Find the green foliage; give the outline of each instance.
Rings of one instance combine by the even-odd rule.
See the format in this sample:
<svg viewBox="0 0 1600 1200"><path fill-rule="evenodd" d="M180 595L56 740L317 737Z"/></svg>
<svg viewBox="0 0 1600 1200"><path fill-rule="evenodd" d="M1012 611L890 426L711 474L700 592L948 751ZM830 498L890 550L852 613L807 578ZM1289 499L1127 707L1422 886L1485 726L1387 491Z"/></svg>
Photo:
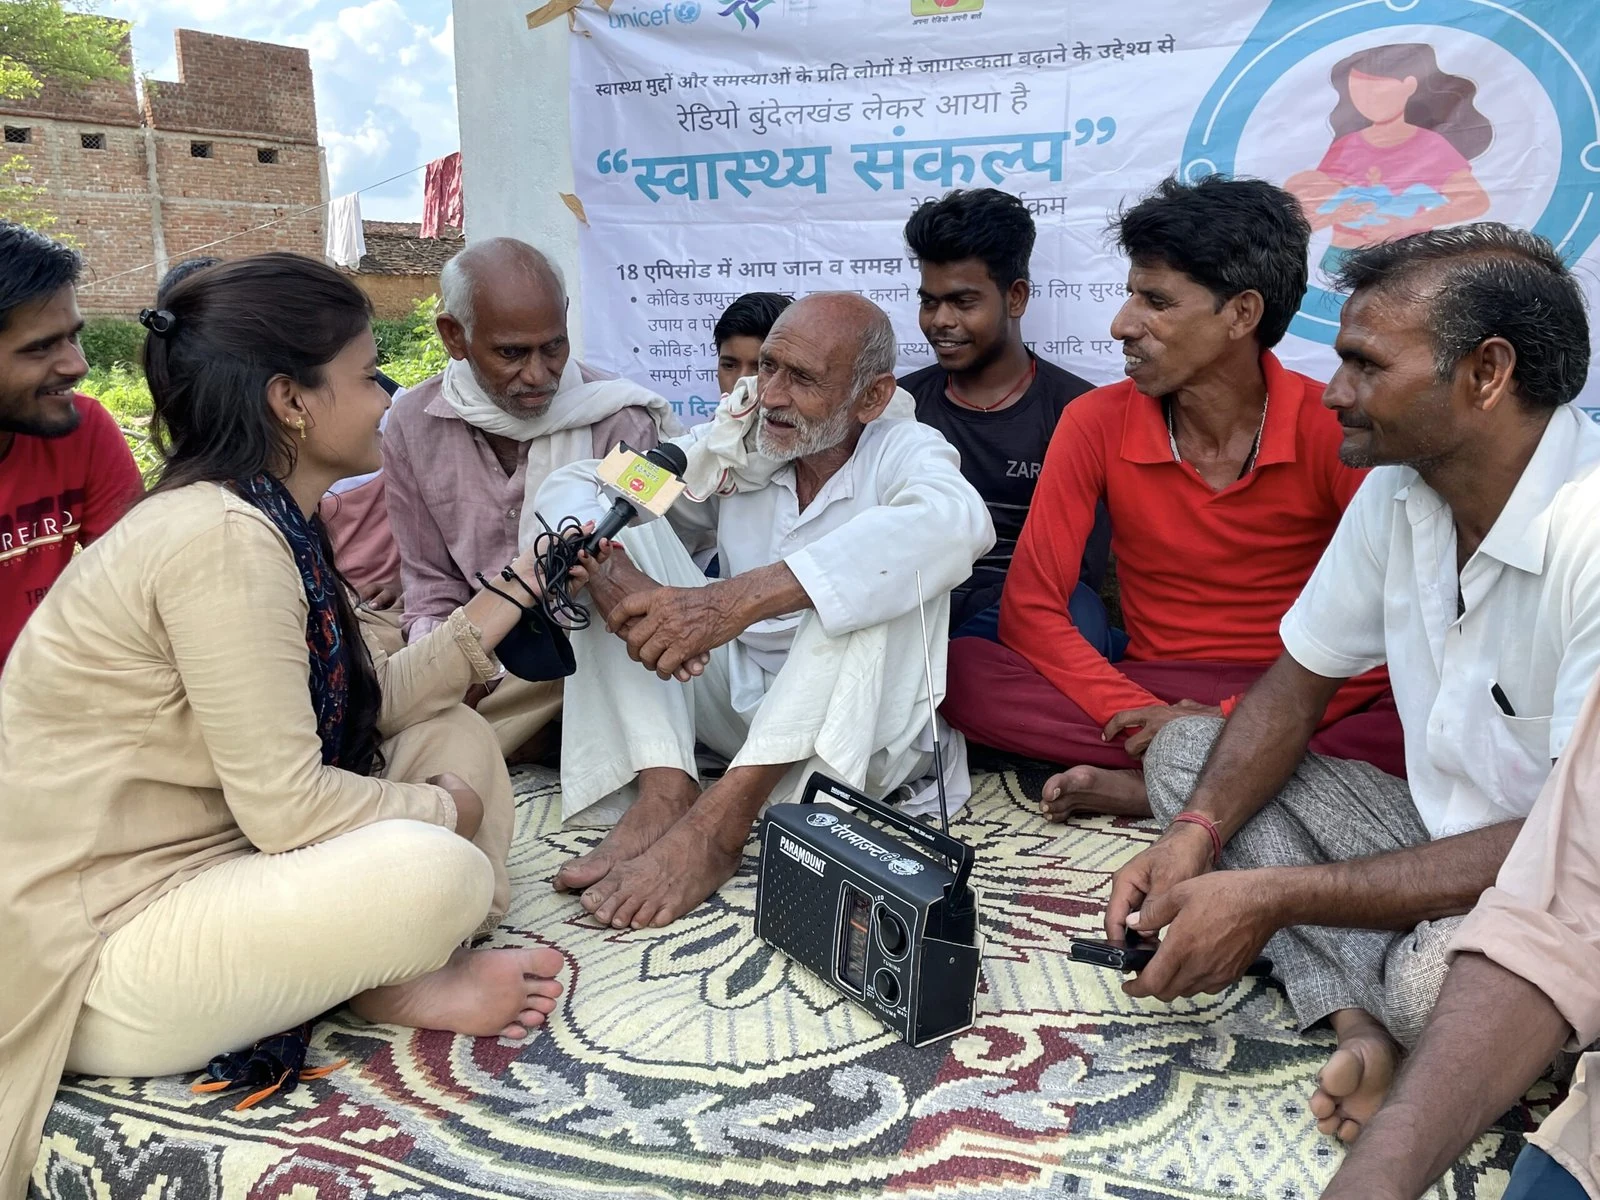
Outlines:
<svg viewBox="0 0 1600 1200"><path fill-rule="evenodd" d="M79 390L97 399L116 419L123 428L148 426L152 411L150 394L141 375L132 367L119 365L106 368L93 368L79 386Z"/></svg>
<svg viewBox="0 0 1600 1200"><path fill-rule="evenodd" d="M384 372L404 386L412 386L442 371L448 360L448 354L439 337L435 323L438 306L438 296L416 300L409 318L402 321L374 322L374 332L378 339L380 366Z"/></svg>
<svg viewBox="0 0 1600 1200"><path fill-rule="evenodd" d="M0 0L0 99L24 99L38 94L45 79L70 87L83 87L96 81L129 79L131 71L125 60L128 25L95 15L93 3L76 3L70 11L61 0ZM25 155L15 155L0 164L0 217L49 233L72 245L74 240L51 232L57 220L45 203L45 188L23 181L32 167Z"/></svg>
<svg viewBox="0 0 1600 1200"><path fill-rule="evenodd" d="M47 189L31 181L32 163L24 156L16 154L0 163L0 217L51 235L72 245L72 240L54 232L57 219L45 204Z"/></svg>
<svg viewBox="0 0 1600 1200"><path fill-rule="evenodd" d="M119 365L137 368L146 332L137 322L119 318L99 317L88 319L80 335L80 345L90 367L109 369Z"/></svg>
<svg viewBox="0 0 1600 1200"><path fill-rule="evenodd" d="M381 369L397 382L406 387L414 386L442 372L448 360L448 354L441 343L435 339L433 344L421 347L414 354L382 363Z"/></svg>
<svg viewBox="0 0 1600 1200"><path fill-rule="evenodd" d="M161 462L148 435L152 409L150 394L142 376L131 366L119 364L107 367L94 367L80 385L80 390L98 400L111 413L121 429L146 480L152 480Z"/></svg>
<svg viewBox="0 0 1600 1200"><path fill-rule="evenodd" d="M62 0L0 0L0 97L13 99L37 96L44 79L79 88L100 80L129 79L131 70L124 59L127 36L127 24L97 16L93 4L77 3L70 10Z"/></svg>
<svg viewBox="0 0 1600 1200"><path fill-rule="evenodd" d="M377 345L379 361L385 362L404 357L412 352L412 328L409 320L387 319L374 319L372 323L373 332Z"/></svg>

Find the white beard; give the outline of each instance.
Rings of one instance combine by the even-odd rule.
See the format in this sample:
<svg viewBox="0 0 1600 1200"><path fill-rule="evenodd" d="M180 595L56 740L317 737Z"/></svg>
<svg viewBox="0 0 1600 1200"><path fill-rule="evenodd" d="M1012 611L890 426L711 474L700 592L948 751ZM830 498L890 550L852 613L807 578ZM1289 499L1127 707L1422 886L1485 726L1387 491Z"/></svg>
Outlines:
<svg viewBox="0 0 1600 1200"><path fill-rule="evenodd" d="M853 405L846 403L828 417L815 422L792 412L794 441L789 447L781 447L774 444L770 436L766 409L761 411L756 434L756 446L759 453L775 461L792 461L823 453L836 447L846 440L855 417L852 411Z"/></svg>

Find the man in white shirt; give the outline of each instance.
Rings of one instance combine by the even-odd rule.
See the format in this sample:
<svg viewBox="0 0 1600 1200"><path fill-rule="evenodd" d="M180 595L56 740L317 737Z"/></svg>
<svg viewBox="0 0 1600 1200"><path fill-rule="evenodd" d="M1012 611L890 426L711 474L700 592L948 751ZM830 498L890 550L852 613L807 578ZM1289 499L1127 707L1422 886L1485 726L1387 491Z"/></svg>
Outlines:
<svg viewBox="0 0 1600 1200"><path fill-rule="evenodd" d="M937 432L917 423L910 398L895 388L895 334L884 312L854 293L823 293L798 301L781 315L762 346L758 377L740 381L710 422L675 440L687 452L689 492L663 520L629 529L587 589L600 622L571 636L579 671L567 681L562 753L563 816L615 827L596 850L565 865L554 879L557 889L581 891L583 908L614 928L665 925L703 901L735 872L754 818L766 801L792 796L814 768L881 797L929 774L935 719L925 695L920 576L936 687L942 692L950 589L965 580L995 537L983 500L960 473L957 455ZM548 517L596 518L604 509L590 461L557 470L538 494L538 508ZM943 730L952 802L969 793L962 742ZM726 773L702 793L696 778L695 741L732 760ZM724 578L707 582L690 557L715 546ZM913 791L908 812L932 802L932 784Z"/></svg>
<svg viewBox="0 0 1600 1200"><path fill-rule="evenodd" d="M1323 396L1347 430L1340 457L1350 466L1377 466L1357 493L1316 571L1280 627L1286 651L1226 721L1190 718L1167 726L1145 757L1154 814L1171 822L1165 835L1117 873L1107 914L1108 936L1165 931L1159 951L1125 992L1164 999L1218 990L1239 978L1264 945L1303 1027L1328 1019L1340 1039L1309 1105L1322 1131L1351 1142L1384 1099L1402 1050L1415 1042L1439 992L1451 933L1495 876L1567 739L1600 659L1600 430L1571 404L1586 376L1590 337L1580 288L1545 239L1492 222L1421 233L1354 254L1341 274L1350 295L1335 346L1343 363ZM1344 679L1387 662L1405 736L1408 781L1366 765L1303 753L1326 703Z"/></svg>

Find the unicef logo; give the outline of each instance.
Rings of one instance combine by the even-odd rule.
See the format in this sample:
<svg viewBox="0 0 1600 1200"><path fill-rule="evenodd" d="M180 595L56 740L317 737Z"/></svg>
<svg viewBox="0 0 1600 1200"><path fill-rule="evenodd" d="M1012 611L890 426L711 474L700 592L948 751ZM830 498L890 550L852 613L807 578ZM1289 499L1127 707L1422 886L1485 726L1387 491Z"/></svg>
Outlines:
<svg viewBox="0 0 1600 1200"><path fill-rule="evenodd" d="M888 861L887 865L891 873L902 876L910 876L920 873L923 869L922 864L912 859L905 857L896 857Z"/></svg>
<svg viewBox="0 0 1600 1200"><path fill-rule="evenodd" d="M674 16L679 23L688 24L697 21L701 13L701 5L693 0L683 0L674 7Z"/></svg>
<svg viewBox="0 0 1600 1200"><path fill-rule="evenodd" d="M817 828L828 828L833 826L837 823L838 819L835 815L823 812L817 812L810 815L806 818L807 825Z"/></svg>

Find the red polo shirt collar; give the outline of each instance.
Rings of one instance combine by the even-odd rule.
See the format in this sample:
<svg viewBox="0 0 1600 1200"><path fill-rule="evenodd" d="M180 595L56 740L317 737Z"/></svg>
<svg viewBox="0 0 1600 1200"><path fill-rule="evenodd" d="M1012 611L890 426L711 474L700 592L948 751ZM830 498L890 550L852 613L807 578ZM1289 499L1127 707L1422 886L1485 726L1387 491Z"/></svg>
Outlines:
<svg viewBox="0 0 1600 1200"><path fill-rule="evenodd" d="M1261 444L1255 466L1296 462L1300 409L1306 393L1302 376L1284 368L1272 352L1264 351L1260 359L1267 390L1268 401ZM1127 392L1120 456L1128 462L1152 464L1173 463L1169 433L1160 399L1143 395L1129 379L1123 385Z"/></svg>

